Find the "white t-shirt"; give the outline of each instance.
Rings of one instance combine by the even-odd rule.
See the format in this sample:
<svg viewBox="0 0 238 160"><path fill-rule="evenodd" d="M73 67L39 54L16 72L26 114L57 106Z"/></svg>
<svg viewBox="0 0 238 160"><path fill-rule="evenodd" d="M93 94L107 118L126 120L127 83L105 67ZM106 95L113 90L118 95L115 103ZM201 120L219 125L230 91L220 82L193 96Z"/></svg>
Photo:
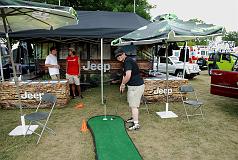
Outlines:
<svg viewBox="0 0 238 160"><path fill-rule="evenodd" d="M55 55L51 54L50 54L46 57L45 64L58 65L57 58ZM59 74L59 69L57 68L48 67L49 73L50 75L54 75Z"/></svg>

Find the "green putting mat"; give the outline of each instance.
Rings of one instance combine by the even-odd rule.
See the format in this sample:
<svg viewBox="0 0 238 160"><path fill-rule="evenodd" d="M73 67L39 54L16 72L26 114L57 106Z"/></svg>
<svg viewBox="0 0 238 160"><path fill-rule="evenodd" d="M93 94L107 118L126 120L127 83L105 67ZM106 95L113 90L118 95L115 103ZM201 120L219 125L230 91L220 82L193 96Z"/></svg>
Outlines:
<svg viewBox="0 0 238 160"><path fill-rule="evenodd" d="M126 131L124 121L121 117L117 116L106 116L108 120L103 120L104 116L97 116L89 119L87 123L90 130L93 136L94 140L96 155L96 159L101 160L142 160L142 158L140 154L132 141ZM113 118L113 120L110 119Z"/></svg>

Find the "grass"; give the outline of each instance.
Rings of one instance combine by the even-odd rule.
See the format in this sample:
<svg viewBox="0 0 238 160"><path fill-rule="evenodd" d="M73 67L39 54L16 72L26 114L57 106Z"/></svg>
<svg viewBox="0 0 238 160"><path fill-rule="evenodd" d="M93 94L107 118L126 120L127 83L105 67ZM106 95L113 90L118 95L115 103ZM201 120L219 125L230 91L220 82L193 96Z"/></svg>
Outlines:
<svg viewBox="0 0 238 160"><path fill-rule="evenodd" d="M180 117L172 119L161 119L154 112L165 110L165 104L161 102L149 105L150 114L147 114L145 110L140 110L140 123L142 127L139 131L129 132L130 136L145 160L157 160L161 159L166 160L192 160L215 160L231 160L238 159L238 103L237 99L222 97L209 94L210 78L204 70L202 74L189 81L197 91L199 98L203 100L205 104L203 109L205 116L205 121L198 117L192 118L190 123L188 123L184 114L182 103L170 103L168 107ZM83 100L73 99L66 108L59 109L55 109L49 122L49 126L55 130L57 134L56 137L45 132L38 146L36 143L37 136L33 135L24 137L20 136L16 137L11 137L7 134L20 123L20 119L19 110L0 110L0 160L36 160L40 159L53 160L91 160L95 159L94 147L92 137L89 131L85 133L80 132L81 124L83 119L87 119L93 116L103 114L103 107L100 98L100 88L93 88L85 91ZM126 100L126 94L120 97L117 85L105 86L105 95L107 99L108 114L115 114L115 109L118 105L119 110L118 113L121 117L126 119L130 116ZM81 101L85 104L85 108L81 109L74 109L74 105ZM24 110L24 113L31 112L31 110Z"/></svg>

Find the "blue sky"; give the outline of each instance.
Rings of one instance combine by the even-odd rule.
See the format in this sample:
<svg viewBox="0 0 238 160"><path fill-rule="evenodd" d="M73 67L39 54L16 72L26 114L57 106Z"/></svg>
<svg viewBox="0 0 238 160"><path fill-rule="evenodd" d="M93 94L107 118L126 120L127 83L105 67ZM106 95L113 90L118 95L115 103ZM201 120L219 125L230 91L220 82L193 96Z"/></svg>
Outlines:
<svg viewBox="0 0 238 160"><path fill-rule="evenodd" d="M152 17L156 17L158 15L168 13L173 13L177 15L180 19L187 20L196 18L202 20L206 23L209 23L221 26L223 26L229 31L237 31L238 33L238 0L146 0L151 4L156 5L156 8L152 9L150 13L151 13Z"/></svg>

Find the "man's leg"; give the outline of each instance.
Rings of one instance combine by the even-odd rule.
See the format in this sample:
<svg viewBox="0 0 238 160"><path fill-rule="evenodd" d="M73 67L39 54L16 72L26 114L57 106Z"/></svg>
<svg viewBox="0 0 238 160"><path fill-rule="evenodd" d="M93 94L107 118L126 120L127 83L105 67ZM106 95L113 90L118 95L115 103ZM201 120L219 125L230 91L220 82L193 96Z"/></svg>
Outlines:
<svg viewBox="0 0 238 160"><path fill-rule="evenodd" d="M75 84L71 84L72 88L72 92L74 97L76 96L75 91Z"/></svg>
<svg viewBox="0 0 238 160"><path fill-rule="evenodd" d="M78 94L79 97L83 98L81 94L80 81L79 77L75 75L74 78L74 82L77 88Z"/></svg>
<svg viewBox="0 0 238 160"><path fill-rule="evenodd" d="M66 78L68 81L70 85L70 89L71 89L73 95L72 95L74 99L75 95L75 86L72 76L68 74L66 74Z"/></svg>
<svg viewBox="0 0 238 160"><path fill-rule="evenodd" d="M142 86L129 86L128 89L128 100L130 108L131 108L132 116L133 125L129 127L129 130L135 130L140 128L139 121L139 109L141 97L144 91L144 85L140 85Z"/></svg>
<svg viewBox="0 0 238 160"><path fill-rule="evenodd" d="M58 80L57 75L50 75L51 79L54 80Z"/></svg>
<svg viewBox="0 0 238 160"><path fill-rule="evenodd" d="M80 85L76 85L77 87L78 92L79 96L79 97L83 98L82 93L81 95L81 90Z"/></svg>
<svg viewBox="0 0 238 160"><path fill-rule="evenodd" d="M58 74L56 75L58 82L60 79L60 74Z"/></svg>
<svg viewBox="0 0 238 160"><path fill-rule="evenodd" d="M132 116L134 123L139 123L139 109L137 107L133 107L132 110Z"/></svg>

